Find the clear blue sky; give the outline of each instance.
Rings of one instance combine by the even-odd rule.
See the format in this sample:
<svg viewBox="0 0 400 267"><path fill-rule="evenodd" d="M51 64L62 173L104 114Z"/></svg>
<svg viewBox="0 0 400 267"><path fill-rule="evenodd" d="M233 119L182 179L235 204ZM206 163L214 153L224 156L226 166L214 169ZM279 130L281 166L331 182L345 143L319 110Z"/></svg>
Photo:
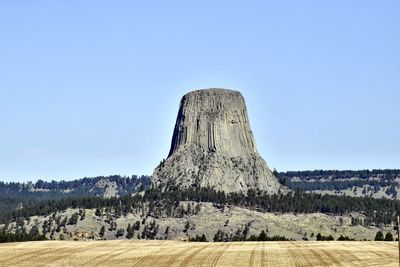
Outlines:
<svg viewBox="0 0 400 267"><path fill-rule="evenodd" d="M197 88L220 87L241 90L247 102L252 128L261 154L271 167L280 170L400 168L400 1L392 1L164 1L0 1L0 180L10 181L75 179L87 176L149 174L162 158L167 156L180 98L184 93Z"/></svg>

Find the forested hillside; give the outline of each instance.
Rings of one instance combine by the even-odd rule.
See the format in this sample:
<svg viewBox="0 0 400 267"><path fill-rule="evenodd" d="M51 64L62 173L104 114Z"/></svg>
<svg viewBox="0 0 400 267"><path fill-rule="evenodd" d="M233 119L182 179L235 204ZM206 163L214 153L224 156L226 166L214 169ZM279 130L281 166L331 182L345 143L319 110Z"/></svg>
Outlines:
<svg viewBox="0 0 400 267"><path fill-rule="evenodd" d="M81 239L82 231L91 238L99 239L132 238L155 239L168 239L181 238L198 240L205 233L208 240L217 236L215 240L245 240L250 232L256 234L263 230L266 218L276 225L268 227L272 234L296 239L309 238L310 231L317 233L317 227L325 235L331 234L335 235L346 234L355 239L369 239L379 230L392 230L395 216L400 213L400 202L395 200L399 186L400 170L369 170L364 171L311 171L275 173L281 182L293 190L286 194L269 195L257 190L249 190L247 194L237 193L226 193L207 188L187 190L177 190L173 192L161 192L150 188L150 176L116 176L85 178L72 181L48 182L42 181L23 183L0 183L0 230L5 240L40 240L44 238L55 239ZM295 219L300 222L281 225L284 217L290 220ZM209 227L210 215L216 220L214 228Z"/></svg>
<svg viewBox="0 0 400 267"><path fill-rule="evenodd" d="M378 170L361 170L355 171L347 170L343 171L331 170L325 170L303 171L275 172L281 182L294 190L298 189L308 192L315 192L325 194L356 196L366 196L376 198L390 198L395 199L400 191L400 169L390 169Z"/></svg>
<svg viewBox="0 0 400 267"><path fill-rule="evenodd" d="M181 201L192 201L197 203L204 202L209 202L222 207L229 205L239 206L253 209L265 212L279 212L310 213L317 212L328 214L341 215L345 213L358 212L365 214L369 219L362 223L366 225L377 224L390 224L394 219L395 215L399 213L400 209L400 202L387 199L375 199L366 197L360 198L345 196L338 196L324 195L312 193L303 193L299 191L285 195L273 195L263 194L262 192L250 191L245 195L238 193L232 193L228 194L210 189L201 189L197 190L192 190L169 192L162 193L154 190L150 190L146 191L142 194L109 199L97 197L68 198L57 200L48 200L37 202L27 203L26 206L13 211L3 212L0 218L0 223L7 223L21 219L26 219L31 216L36 215L48 215L52 213L70 208L90 209L97 208L111 208L118 215L126 214L134 210L139 210L144 214L150 215L154 217L173 217L177 215L176 207L178 207Z"/></svg>
<svg viewBox="0 0 400 267"><path fill-rule="evenodd" d="M98 239L104 237L108 239L129 238L151 239L190 238L200 237L205 231L209 240L212 235L223 236L223 240L234 240L236 235L240 240L248 238L247 234L262 230L263 225L273 223L262 218L275 214L282 214L274 217L275 221L286 216L300 216L300 221L289 229L282 229L282 223L275 223L273 235L298 238L312 232L322 231L326 234L338 235L351 233L351 239L371 238L372 232L384 229L392 229L394 219L400 210L400 203L395 200L323 195L312 193L292 192L286 195L269 195L250 190L247 195L236 193L227 194L209 189L163 192L149 190L144 193L109 199L98 197L70 198L30 203L20 209L0 214L0 227L4 233L30 234L25 238L37 237L43 239L43 235L50 239L77 238L84 231L85 235L90 231L89 238ZM217 221L215 227L206 227L211 218ZM304 223L311 219L314 224ZM304 229L299 227L299 223L305 225ZM366 233L370 233L366 237L362 237Z"/></svg>
<svg viewBox="0 0 400 267"><path fill-rule="evenodd" d="M27 205L38 203L43 200L55 200L64 198L97 197L107 198L124 196L148 189L150 186L150 176L138 176L134 175L130 177L115 175L113 176L103 176L79 179L71 181L54 181L48 182L41 180L34 182L21 183L15 182L0 182L0 212L11 211L16 209L20 209Z"/></svg>

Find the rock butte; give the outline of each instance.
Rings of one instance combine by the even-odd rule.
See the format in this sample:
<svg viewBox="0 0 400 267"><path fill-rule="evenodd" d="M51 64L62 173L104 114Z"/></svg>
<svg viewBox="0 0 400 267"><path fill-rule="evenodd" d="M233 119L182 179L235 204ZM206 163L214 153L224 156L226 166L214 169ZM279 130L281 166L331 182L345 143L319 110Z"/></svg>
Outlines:
<svg viewBox="0 0 400 267"><path fill-rule="evenodd" d="M257 152L255 141L250 126L246 107L244 99L240 92L224 89L205 89L191 92L182 97L181 101L168 158L155 169L152 179L152 186L163 191L169 190L205 187L226 192L246 192L250 189L257 189L271 194L276 193L280 190L288 190L280 184L267 165Z"/></svg>

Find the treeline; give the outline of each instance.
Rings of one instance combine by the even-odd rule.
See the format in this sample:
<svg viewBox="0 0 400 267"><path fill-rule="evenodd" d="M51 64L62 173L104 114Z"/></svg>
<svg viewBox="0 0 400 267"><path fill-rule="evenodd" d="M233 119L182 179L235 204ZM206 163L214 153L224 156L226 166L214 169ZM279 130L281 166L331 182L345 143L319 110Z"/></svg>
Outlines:
<svg viewBox="0 0 400 267"><path fill-rule="evenodd" d="M0 230L0 243L16 242L35 241L40 241L47 240L47 238L43 234L28 232L30 233L23 232L13 233L5 231L5 229L1 229L3 230Z"/></svg>
<svg viewBox="0 0 400 267"><path fill-rule="evenodd" d="M39 180L35 183L31 182L24 183L16 182L0 182L0 195L4 197L16 198L41 199L45 199L58 198L68 196L73 196L77 197L82 196L97 196L103 194L105 189L96 185L100 180L106 180L116 184L118 188L118 194L121 196L134 193L139 191L148 189L150 186L151 180L150 176L142 176L132 175L132 177L116 175L110 176L102 176L78 179L71 181L52 181L50 182Z"/></svg>
<svg viewBox="0 0 400 267"><path fill-rule="evenodd" d="M382 231L378 231L374 239L376 241L394 241L395 239L392 233L391 232L387 232L385 236L384 233Z"/></svg>
<svg viewBox="0 0 400 267"><path fill-rule="evenodd" d="M329 214L341 215L351 212L358 212L364 214L368 218L363 222L365 225L378 224L390 224L394 220L394 216L400 212L400 202L394 200L384 199L375 199L368 197L358 197L340 196L324 195L299 191L291 192L287 194L268 195L254 190L249 190L247 195L236 193L227 194L209 189L203 189L172 192L167 192L163 193L151 190L146 192L144 198L150 200L156 200L167 199L170 201L176 201L189 200L197 202L211 202L221 207L225 205L232 205L250 208L265 212L277 212L310 213L319 212Z"/></svg>
<svg viewBox="0 0 400 267"><path fill-rule="evenodd" d="M384 180L393 180L400 176L400 169L375 169L371 170L324 170L302 171L295 171L279 172L279 177L286 178L298 177L302 180L316 180L325 179L329 177L334 180L341 179L348 179L353 178L362 179L366 180L372 177L378 177Z"/></svg>
<svg viewBox="0 0 400 267"><path fill-rule="evenodd" d="M236 193L227 194L207 188L202 188L183 191L161 192L154 190L149 190L142 194L117 198L106 199L98 197L68 198L57 200L48 200L28 203L19 209L7 212L0 213L0 223L7 223L35 215L43 216L69 208L84 209L108 208L121 215L126 215L131 212L142 213L142 217L150 216L155 218L168 217L180 217L195 214L199 211L199 202L211 202L218 208L224 209L225 205L231 205L249 208L264 212L276 212L311 213L318 212L328 214L341 215L351 212L358 212L365 215L366 219L358 224L370 225L377 224L391 224L400 210L400 205L398 201L386 199L375 199L367 197L355 197L324 195L312 193L306 193L299 191L286 194L270 195L255 191L250 189L247 195ZM181 201L191 201L194 203L184 207L180 204Z"/></svg>
<svg viewBox="0 0 400 267"><path fill-rule="evenodd" d="M150 188L150 176L138 176L134 175L130 177L124 176L114 175L112 176L102 176L91 178L85 178L72 181L56 181L46 182L42 180L39 180L35 183L30 182L26 183L12 182L0 182L0 213L16 209L21 207L35 205L42 201L63 199L68 197L75 198L94 196L98 196L102 197L106 189L107 188L97 185L102 180L106 180L116 184L117 186L119 196L123 196L146 190Z"/></svg>
<svg viewBox="0 0 400 267"><path fill-rule="evenodd" d="M379 191L383 187L390 187L388 194L392 195L393 194L397 194L395 186L399 186L397 182L387 181L380 181L372 180L374 181L364 180L351 180L337 181L339 180L332 181L314 182L300 181L296 181L288 180L284 182L286 186L294 190L299 189L307 191L323 190L334 191L339 191L353 188L354 187L364 187L364 191L363 194L370 192L374 192L375 193Z"/></svg>
<svg viewBox="0 0 400 267"><path fill-rule="evenodd" d="M307 191L323 190L334 191L339 191L353 188L354 187L363 187L363 195L377 192L384 187L388 188L386 194L395 198L397 195L396 187L399 185L395 178L400 177L400 169L387 169L381 170L377 169L375 170L360 170L356 171L346 170L342 171L334 170L295 171L281 172L274 172L281 183L294 190L299 189Z"/></svg>
<svg viewBox="0 0 400 267"><path fill-rule="evenodd" d="M229 234L225 232L222 230L218 230L213 239L214 242L230 242L251 241L289 241L291 240L283 236L275 235L270 237L265 230L262 230L259 235L252 235L248 236L248 233L249 229L247 225L242 232L241 229L238 229L235 234Z"/></svg>

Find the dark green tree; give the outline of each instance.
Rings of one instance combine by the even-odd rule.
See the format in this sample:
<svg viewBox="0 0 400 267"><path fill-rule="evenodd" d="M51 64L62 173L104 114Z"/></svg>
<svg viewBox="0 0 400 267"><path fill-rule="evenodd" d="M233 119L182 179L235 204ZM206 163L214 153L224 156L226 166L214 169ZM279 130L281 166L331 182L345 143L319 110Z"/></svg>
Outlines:
<svg viewBox="0 0 400 267"><path fill-rule="evenodd" d="M102 239L103 238L105 234L105 226L103 225L100 230L99 235Z"/></svg>
<svg viewBox="0 0 400 267"><path fill-rule="evenodd" d="M388 232L385 237L384 241L394 241L394 237L393 237L392 233Z"/></svg>
<svg viewBox="0 0 400 267"><path fill-rule="evenodd" d="M316 240L319 241L323 240L322 239L322 237L321 233L318 233L316 236Z"/></svg>
<svg viewBox="0 0 400 267"><path fill-rule="evenodd" d="M100 217L101 215L102 217L102 213L100 209L98 208L96 208L95 215L96 216Z"/></svg>
<svg viewBox="0 0 400 267"><path fill-rule="evenodd" d="M115 236L117 237L115 238L118 238L124 235L125 231L125 229L123 228L119 228L117 231Z"/></svg>
<svg viewBox="0 0 400 267"><path fill-rule="evenodd" d="M258 241L268 241L268 237L265 231L263 230L262 230L258 238Z"/></svg>
<svg viewBox="0 0 400 267"><path fill-rule="evenodd" d="M200 242L207 242L207 239L204 233L201 237Z"/></svg>
<svg viewBox="0 0 400 267"><path fill-rule="evenodd" d="M380 231L378 231L376 235L374 240L377 241L383 241L384 239L384 234Z"/></svg>

